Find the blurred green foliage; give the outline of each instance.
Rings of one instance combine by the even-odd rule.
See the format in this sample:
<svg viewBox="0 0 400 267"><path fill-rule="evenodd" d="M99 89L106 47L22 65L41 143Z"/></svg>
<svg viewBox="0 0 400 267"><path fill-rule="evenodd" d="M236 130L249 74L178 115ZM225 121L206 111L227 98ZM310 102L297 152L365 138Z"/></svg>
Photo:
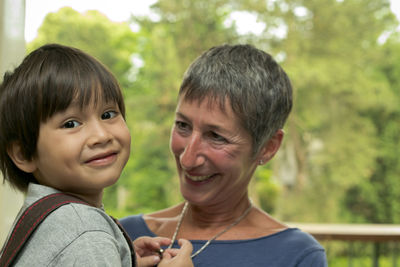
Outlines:
<svg viewBox="0 0 400 267"><path fill-rule="evenodd" d="M131 21L124 23L111 22L99 12L92 11L81 14L69 8L62 8L57 12L48 14L39 30L37 38L27 45L30 50L50 41L76 46L93 55L109 67L119 80L124 90L127 108L127 121L132 134L132 155L118 184L106 190L104 201L107 210L116 217L162 209L181 201L174 160L168 148L170 130L173 120L177 92L185 69L201 53L212 46L224 43L251 43L275 56L281 63L291 78L295 91L295 106L285 128L287 133L281 150L272 162L257 171L253 180L251 194L255 202L281 220L311 222L365 222L400 223L400 160L398 156L400 149L400 35L394 31L398 25L387 0L239 0L182 1L172 0L160 0L151 7L157 17L132 17ZM266 27L261 34L239 34L231 13L244 12L252 14ZM131 32L130 23L140 25L139 32Z"/></svg>

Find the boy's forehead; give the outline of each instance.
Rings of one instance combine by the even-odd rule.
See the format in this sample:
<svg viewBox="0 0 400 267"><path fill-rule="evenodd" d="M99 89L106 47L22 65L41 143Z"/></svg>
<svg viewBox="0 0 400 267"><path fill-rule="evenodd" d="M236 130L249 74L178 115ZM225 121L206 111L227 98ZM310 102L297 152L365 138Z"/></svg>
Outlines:
<svg viewBox="0 0 400 267"><path fill-rule="evenodd" d="M98 99L94 98L96 97L91 97L89 101L82 101L82 99L76 99L72 100L68 107L83 109L85 109L91 107L95 107L107 105L115 105L118 103L114 100L108 100L102 97Z"/></svg>
<svg viewBox="0 0 400 267"><path fill-rule="evenodd" d="M93 88L84 90L76 90L70 104L73 105L93 105L102 104L107 102L111 102L111 99L107 99L107 93L103 90L101 86L94 86Z"/></svg>

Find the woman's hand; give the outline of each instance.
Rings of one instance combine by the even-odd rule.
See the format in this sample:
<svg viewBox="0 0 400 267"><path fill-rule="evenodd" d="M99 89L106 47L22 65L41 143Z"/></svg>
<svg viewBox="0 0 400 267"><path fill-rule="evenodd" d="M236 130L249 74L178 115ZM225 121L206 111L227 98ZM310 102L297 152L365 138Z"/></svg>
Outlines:
<svg viewBox="0 0 400 267"><path fill-rule="evenodd" d="M136 258L138 267L150 267L158 264L161 260L160 256L158 252L162 246L168 246L171 242L170 238L156 237L150 237L144 236L138 238L133 241L134 249L136 254Z"/></svg>
<svg viewBox="0 0 400 267"><path fill-rule="evenodd" d="M193 263L191 259L191 256L193 248L192 244L187 240L183 239L179 239L178 244L182 247L179 249L170 249L166 250L163 254L163 258L162 259L158 265L158 267L194 267Z"/></svg>

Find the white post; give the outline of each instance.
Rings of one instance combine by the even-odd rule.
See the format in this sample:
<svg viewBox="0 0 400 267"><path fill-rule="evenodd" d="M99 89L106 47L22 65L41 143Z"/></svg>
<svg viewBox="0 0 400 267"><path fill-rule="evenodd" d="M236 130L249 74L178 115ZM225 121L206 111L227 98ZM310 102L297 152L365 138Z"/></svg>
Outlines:
<svg viewBox="0 0 400 267"><path fill-rule="evenodd" d="M21 61L25 55L25 41L24 37L25 19L25 0L0 0L0 80L1 82L5 71L14 69ZM10 188L7 184L3 184L3 178L0 173L0 250L6 238L19 209L21 207L23 200L23 195L17 191Z"/></svg>

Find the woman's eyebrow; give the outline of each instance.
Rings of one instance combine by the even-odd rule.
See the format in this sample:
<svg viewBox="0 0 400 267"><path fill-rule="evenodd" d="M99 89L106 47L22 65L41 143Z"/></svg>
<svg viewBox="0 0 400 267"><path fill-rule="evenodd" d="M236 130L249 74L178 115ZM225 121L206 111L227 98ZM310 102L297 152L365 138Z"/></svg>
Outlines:
<svg viewBox="0 0 400 267"><path fill-rule="evenodd" d="M206 126L209 130L216 131L223 133L228 133L230 132L226 129L218 125L214 124L206 124ZM181 113L182 112L177 111L176 114L176 116L186 121L191 121L188 117Z"/></svg>
<svg viewBox="0 0 400 267"><path fill-rule="evenodd" d="M181 113L182 112L177 111L176 114L176 116L180 117L185 120L189 120L188 117Z"/></svg>

